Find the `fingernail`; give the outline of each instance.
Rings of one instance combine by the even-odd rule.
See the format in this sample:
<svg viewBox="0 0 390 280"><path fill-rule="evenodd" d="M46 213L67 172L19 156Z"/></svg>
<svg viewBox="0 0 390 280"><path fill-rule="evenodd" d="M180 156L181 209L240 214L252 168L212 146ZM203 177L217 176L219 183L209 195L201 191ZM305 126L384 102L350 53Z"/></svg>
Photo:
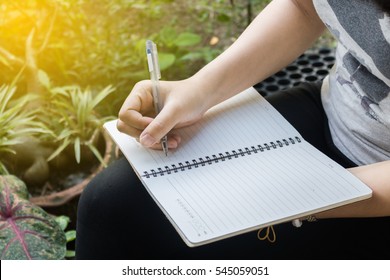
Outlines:
<svg viewBox="0 0 390 280"><path fill-rule="evenodd" d="M146 135L142 135L140 139L140 143L145 146L148 147L149 147L156 143L157 142L153 137L148 134L144 134Z"/></svg>

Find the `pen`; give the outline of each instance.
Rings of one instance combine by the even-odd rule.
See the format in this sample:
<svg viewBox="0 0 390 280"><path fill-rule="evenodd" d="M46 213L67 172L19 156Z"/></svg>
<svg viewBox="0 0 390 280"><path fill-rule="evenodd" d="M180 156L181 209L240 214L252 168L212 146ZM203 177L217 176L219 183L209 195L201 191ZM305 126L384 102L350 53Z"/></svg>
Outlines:
<svg viewBox="0 0 390 280"><path fill-rule="evenodd" d="M158 60L158 56L156 44L150 40L146 40L146 50L148 65L149 70L152 83L152 90L154 106L156 114L160 113L163 107L163 105L160 97L159 86L159 80L161 76ZM164 152L167 157L168 150L167 139L167 135L166 134L161 140L161 144Z"/></svg>

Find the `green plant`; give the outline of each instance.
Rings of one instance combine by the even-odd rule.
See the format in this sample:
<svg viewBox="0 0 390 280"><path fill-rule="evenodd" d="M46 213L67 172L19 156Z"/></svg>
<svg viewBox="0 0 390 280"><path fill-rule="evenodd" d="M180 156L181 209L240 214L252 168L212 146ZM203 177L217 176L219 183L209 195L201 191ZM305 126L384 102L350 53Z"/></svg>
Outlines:
<svg viewBox="0 0 390 280"><path fill-rule="evenodd" d="M110 99L110 103L120 104L131 88L138 80L147 78L144 44L145 39L155 39L160 49L170 55L161 57L163 66L167 64L167 69L164 73L164 79L179 79L187 77L220 52L226 44L210 45L209 40L213 35L230 38L233 32L226 32L226 27L232 26L232 4L226 0L213 1L161 0L99 0L93 1L79 0L75 1L71 0L15 0L2 3L2 19L0 23L0 29L4 31L0 35L0 68L5 74L0 79L6 80L13 76L14 71L27 62L33 71L22 78L28 89L40 90L33 79L36 75L37 67L50 74L51 79L58 85L77 84L83 89L90 85L101 88L108 84L114 84L118 93ZM116 106L111 113L118 111ZM237 1L233 1L237 7Z"/></svg>
<svg viewBox="0 0 390 280"><path fill-rule="evenodd" d="M41 80L44 85L49 91L48 98L45 103L45 109L40 118L51 131L51 133L41 135L42 140L56 143L58 146L54 152L49 156L48 161L52 160L69 147L73 147L76 162L80 163L82 155L83 147L85 147L103 164L103 159L96 145L103 123L113 117L100 117L97 111L97 105L115 90L112 86L108 86L97 93L89 88L83 90L78 86L51 87L47 75L41 72Z"/></svg>
<svg viewBox="0 0 390 280"><path fill-rule="evenodd" d="M70 219L68 216L63 215L55 217L55 221L58 223L61 228L65 233L66 241L67 245L70 242L74 241L76 238L76 231L74 230L66 230L69 224L70 220ZM66 251L65 258L74 258L75 256L75 252L76 251L67 249Z"/></svg>
<svg viewBox="0 0 390 280"><path fill-rule="evenodd" d="M66 251L66 238L63 230L50 214L47 213L41 208L31 203L28 199L29 195L26 187L24 183L14 176L8 175L4 176L0 176L0 259L64 259Z"/></svg>
<svg viewBox="0 0 390 280"><path fill-rule="evenodd" d="M2 85L0 88L0 153L1 157L0 162L0 174L9 174L5 164L2 160L7 154L14 154L16 153L13 147L21 143L30 137L39 133L49 133L45 126L36 120L36 115L37 111L33 110L26 110L26 106L36 98L35 96L31 95L12 100L16 91L16 87L12 85Z"/></svg>
<svg viewBox="0 0 390 280"><path fill-rule="evenodd" d="M190 55L202 40L201 36L193 32L186 31L182 32L178 32L174 27L168 25L160 30L159 33L149 35L149 37L156 41L159 49L159 60L161 71L163 71L164 79L176 79L181 76L188 75L190 71L193 71L194 67L189 67L192 62L203 60L203 56ZM143 63L146 65L146 56Z"/></svg>

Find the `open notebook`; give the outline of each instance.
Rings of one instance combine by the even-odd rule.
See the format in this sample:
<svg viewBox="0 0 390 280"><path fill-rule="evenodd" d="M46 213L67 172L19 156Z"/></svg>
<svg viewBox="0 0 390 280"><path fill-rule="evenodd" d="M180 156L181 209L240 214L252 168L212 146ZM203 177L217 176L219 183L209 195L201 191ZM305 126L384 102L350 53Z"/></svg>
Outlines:
<svg viewBox="0 0 390 280"><path fill-rule="evenodd" d="M180 147L175 150L170 150L167 157L162 151L156 151L144 148L132 138L116 130L116 121L106 122L105 127L137 173L147 190L176 229L188 246L196 246L275 224L284 222L335 207L367 198L371 196L371 190L350 173L306 142L296 130L253 88L249 89L210 109L201 121L191 126L176 131L183 137Z"/></svg>

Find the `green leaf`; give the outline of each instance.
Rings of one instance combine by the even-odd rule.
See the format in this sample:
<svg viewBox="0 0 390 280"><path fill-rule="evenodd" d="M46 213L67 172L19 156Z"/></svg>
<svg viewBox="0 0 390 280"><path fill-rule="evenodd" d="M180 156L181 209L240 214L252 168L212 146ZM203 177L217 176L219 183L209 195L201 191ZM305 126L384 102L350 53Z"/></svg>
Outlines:
<svg viewBox="0 0 390 280"><path fill-rule="evenodd" d="M55 217L55 221L58 223L62 230L65 230L68 225L70 221L70 218L68 216L63 215Z"/></svg>
<svg viewBox="0 0 390 280"><path fill-rule="evenodd" d="M16 154L16 153L13 149L5 147L0 147L0 151L4 153ZM6 145L9 143L5 143ZM0 145L3 146L3 145L4 144ZM3 169L6 170L6 169L7 168Z"/></svg>
<svg viewBox="0 0 390 280"><path fill-rule="evenodd" d="M64 128L61 132L59 136L58 134L58 139L62 139L60 140L68 138L72 135L73 131L67 128Z"/></svg>
<svg viewBox="0 0 390 280"><path fill-rule="evenodd" d="M231 20L230 16L227 15L227 14L221 13L223 14L219 14L217 17L217 19L220 23L221 22L225 23L230 21Z"/></svg>
<svg viewBox="0 0 390 280"><path fill-rule="evenodd" d="M0 109L0 113L3 113L8 104L10 99L11 99L14 94L16 90L16 87L11 87L11 88L5 85L2 85L0 88L0 102L1 106Z"/></svg>
<svg viewBox="0 0 390 280"><path fill-rule="evenodd" d="M175 29L171 27L167 26L166 26L159 31L158 35L159 39L157 41L161 42L164 45L168 47L172 47L174 44L175 40L177 37L177 33Z"/></svg>
<svg viewBox="0 0 390 280"><path fill-rule="evenodd" d="M70 143L70 140L69 139L65 139L61 145L48 157L47 161L50 161L60 154Z"/></svg>
<svg viewBox="0 0 390 280"><path fill-rule="evenodd" d="M201 41L201 37L198 35L193 33L185 32L186 33L182 33L175 39L174 44L179 47L183 47L192 46L197 44Z"/></svg>
<svg viewBox="0 0 390 280"><path fill-rule="evenodd" d="M66 253L65 257L68 258L74 258L75 256L75 251L73 250L67 250Z"/></svg>
<svg viewBox="0 0 390 280"><path fill-rule="evenodd" d="M76 239L76 230L70 230L66 232L65 231L66 241L69 242L70 242Z"/></svg>
<svg viewBox="0 0 390 280"><path fill-rule="evenodd" d="M92 152L99 161L104 167L107 167L105 162L97 148L91 144L87 144L87 145Z"/></svg>
<svg viewBox="0 0 390 280"><path fill-rule="evenodd" d="M81 146L80 139L78 136L75 140L74 144L74 148L76 161L78 163L80 163L81 159Z"/></svg>
<svg viewBox="0 0 390 280"><path fill-rule="evenodd" d="M94 108L104 99L111 93L116 89L109 85L100 92L98 94L93 100L91 103L91 107Z"/></svg>
<svg viewBox="0 0 390 280"><path fill-rule="evenodd" d="M168 68L173 65L176 59L176 56L174 54L168 53L159 53L159 58L160 70L162 71Z"/></svg>
<svg viewBox="0 0 390 280"><path fill-rule="evenodd" d="M202 59L204 58L204 54L200 52L193 52L189 53L181 57L180 60L186 61L184 60L191 60L189 61L193 60Z"/></svg>
<svg viewBox="0 0 390 280"><path fill-rule="evenodd" d="M0 258L3 260L9 259L13 260L18 259L64 259L66 251L66 238L64 232L52 216L47 213L41 208L31 203L28 199L28 192L24 183L14 176L6 175L8 176L0 176L0 213L2 218L0 220Z"/></svg>
<svg viewBox="0 0 390 280"><path fill-rule="evenodd" d="M60 94L58 95L66 96L67 98L68 94L68 91L70 91L76 87L77 86L62 86L64 87L60 87L52 88L51 91L53 95L55 95Z"/></svg>
<svg viewBox="0 0 390 280"><path fill-rule="evenodd" d="M0 175L8 175L9 173L9 172L4 164L0 161Z"/></svg>
<svg viewBox="0 0 390 280"><path fill-rule="evenodd" d="M51 86L50 79L46 72L45 72L42 70L38 70L38 78L40 83L45 87L49 89Z"/></svg>
<svg viewBox="0 0 390 280"><path fill-rule="evenodd" d="M12 69L12 66L4 56L0 55L0 63L3 64L10 69Z"/></svg>

